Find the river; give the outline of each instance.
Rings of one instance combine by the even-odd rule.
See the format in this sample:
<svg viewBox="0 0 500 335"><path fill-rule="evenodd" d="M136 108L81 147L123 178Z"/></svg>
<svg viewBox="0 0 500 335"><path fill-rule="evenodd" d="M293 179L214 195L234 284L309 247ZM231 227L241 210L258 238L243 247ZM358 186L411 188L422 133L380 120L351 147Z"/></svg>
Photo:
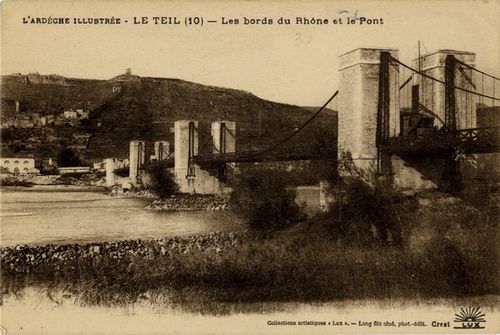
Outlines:
<svg viewBox="0 0 500 335"><path fill-rule="evenodd" d="M102 193L75 191L71 192L53 191L36 191L2 190L0 203L1 237L1 246L11 246L21 244L53 244L109 241L129 239L153 239L179 235L187 235L205 233L217 231L238 231L244 228L241 220L233 213L229 211L209 211L159 212L143 209L149 200L144 199L112 197Z"/></svg>

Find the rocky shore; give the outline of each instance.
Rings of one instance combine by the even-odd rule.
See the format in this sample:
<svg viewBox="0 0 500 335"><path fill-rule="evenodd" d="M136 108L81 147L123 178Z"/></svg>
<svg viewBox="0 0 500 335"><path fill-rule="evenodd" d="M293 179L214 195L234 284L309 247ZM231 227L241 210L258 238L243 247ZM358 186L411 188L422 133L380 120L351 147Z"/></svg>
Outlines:
<svg viewBox="0 0 500 335"><path fill-rule="evenodd" d="M182 211L215 210L229 210L228 198L212 195L202 195L180 194L178 195L174 195L166 199L158 199L154 201L145 208L160 211Z"/></svg>
<svg viewBox="0 0 500 335"><path fill-rule="evenodd" d="M116 188L112 188L109 193L109 195L122 198L139 198L152 199L156 199L159 197L151 191L146 189L142 190L123 192L119 192Z"/></svg>
<svg viewBox="0 0 500 335"><path fill-rule="evenodd" d="M58 271L66 263L71 263L75 261L93 261L98 260L129 261L137 257L148 259L159 257L172 257L179 254L186 254L203 252L217 254L234 248L241 244L242 239L246 233L242 232L235 233L231 232L215 232L210 234L176 237L146 241L140 240L135 240L82 244L76 244L33 246L23 245L12 247L1 248L1 266L4 271L19 273L30 273L38 266L51 267Z"/></svg>

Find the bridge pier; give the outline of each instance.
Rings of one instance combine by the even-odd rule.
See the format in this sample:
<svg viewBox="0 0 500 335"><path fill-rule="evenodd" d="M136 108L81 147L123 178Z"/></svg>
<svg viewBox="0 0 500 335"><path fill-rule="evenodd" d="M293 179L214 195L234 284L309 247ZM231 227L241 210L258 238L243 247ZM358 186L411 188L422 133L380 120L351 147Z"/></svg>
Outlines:
<svg viewBox="0 0 500 335"><path fill-rule="evenodd" d="M215 176L195 163L195 158L198 154L198 121L186 120L175 121L174 127L175 131L174 171L176 180L182 193L219 194L227 192L229 189ZM236 130L234 122L226 121L218 121L212 123L211 127L212 133L212 138L208 140L212 143L214 153L226 152L224 153L234 152L235 148L235 140L234 136Z"/></svg>
<svg viewBox="0 0 500 335"><path fill-rule="evenodd" d="M106 185L107 187L111 187L115 185L115 172L114 174L115 168L115 163L114 158L109 158L105 159L106 179Z"/></svg>
<svg viewBox="0 0 500 335"><path fill-rule="evenodd" d="M134 185L138 185L138 178L140 175L140 170L142 166L145 162L145 142L138 140L134 140L130 142L129 151L129 174L130 182Z"/></svg>
<svg viewBox="0 0 500 335"><path fill-rule="evenodd" d="M174 145L175 149L174 154L174 173L178 184L182 193L195 193L195 188L194 181L196 174L195 166L191 159L198 154L198 134L197 130L198 125L198 121L186 120L179 120L174 123Z"/></svg>

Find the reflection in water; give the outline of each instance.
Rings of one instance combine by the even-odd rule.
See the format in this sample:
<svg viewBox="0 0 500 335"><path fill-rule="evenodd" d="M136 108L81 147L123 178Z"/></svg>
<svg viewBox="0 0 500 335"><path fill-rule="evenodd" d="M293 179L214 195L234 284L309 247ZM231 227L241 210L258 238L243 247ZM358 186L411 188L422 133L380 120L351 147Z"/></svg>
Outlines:
<svg viewBox="0 0 500 335"><path fill-rule="evenodd" d="M229 211L197 211L175 212L157 212L144 209L148 201L143 199L121 198L114 198L100 193L86 192L58 192L14 191L12 192L2 192L1 205L1 236L2 246L10 246L20 244L36 244L59 243L92 242L131 239L152 239L178 235L186 235L219 231L235 231L243 229L242 221L233 213Z"/></svg>

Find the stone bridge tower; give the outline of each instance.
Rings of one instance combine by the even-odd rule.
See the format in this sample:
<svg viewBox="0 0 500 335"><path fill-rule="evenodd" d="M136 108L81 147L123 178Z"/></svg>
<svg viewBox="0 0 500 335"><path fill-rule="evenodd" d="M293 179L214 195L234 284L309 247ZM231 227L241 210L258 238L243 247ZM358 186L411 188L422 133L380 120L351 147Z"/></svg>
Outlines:
<svg viewBox="0 0 500 335"><path fill-rule="evenodd" d="M381 52L388 52L393 58L398 58L398 50L386 48L375 49L369 48L358 48L339 56L339 84L338 107L338 142L339 150L349 151L357 165L365 169L375 169L377 161L377 147L376 143L378 103L379 99L379 80ZM390 137L399 134L399 99L391 99L389 108L390 112ZM389 88L391 97L399 97L397 68L389 66L390 81Z"/></svg>
<svg viewBox="0 0 500 335"><path fill-rule="evenodd" d="M340 150L350 151L356 165L364 170L381 172L385 177L390 177L393 186L398 189L410 189L414 190L435 188L456 183L455 174L459 177L460 172L453 168L455 162L451 157L418 155L414 156L407 154L400 156L384 154L378 151L377 143L383 143L391 137L400 136L400 74L404 66L390 59L398 59L398 50L385 48L376 49L370 48L360 48L341 55L339 62L339 94L338 99L339 125L338 144ZM474 66L475 53L450 50L441 50L435 53L429 54L420 59L418 66L424 75L413 72L412 99L416 100L423 113L435 113L434 125L438 126L437 122L445 119L445 83L450 66L445 64L453 57L467 65ZM467 111L465 102L460 95L455 102L457 107L455 113L457 129L472 128L476 126L475 109ZM467 88L471 69L457 66L456 71L461 73L453 84L457 87ZM425 74L438 80L436 81L425 77ZM465 105L464 109L460 109L459 105Z"/></svg>
<svg viewBox="0 0 500 335"><path fill-rule="evenodd" d="M231 190L215 176L194 162L193 157L198 155L198 147L199 143L198 130L198 121L186 120L175 121L174 127L175 131L174 138L174 155L175 165L174 170L176 181L180 187L180 191L184 193L217 194L228 192ZM212 123L211 128L211 136L210 140L213 146L213 153L217 154L222 151L226 153L234 152L235 148L235 138L229 134L235 134L236 129L234 122L226 121L217 121Z"/></svg>

